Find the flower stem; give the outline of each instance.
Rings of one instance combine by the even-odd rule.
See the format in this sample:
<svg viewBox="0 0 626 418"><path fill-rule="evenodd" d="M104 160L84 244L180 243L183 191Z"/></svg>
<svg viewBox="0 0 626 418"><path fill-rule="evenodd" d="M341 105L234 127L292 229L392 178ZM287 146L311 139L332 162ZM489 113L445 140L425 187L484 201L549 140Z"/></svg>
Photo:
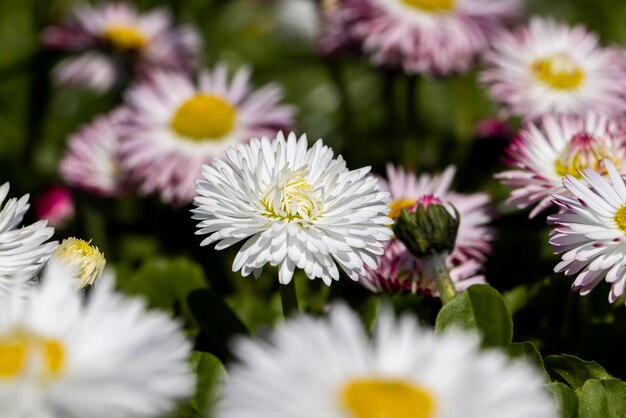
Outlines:
<svg viewBox="0 0 626 418"><path fill-rule="evenodd" d="M456 289L454 283L451 278L446 263L446 253L440 253L431 256L428 258L432 271L434 275L438 291L443 304L447 303L456 296Z"/></svg>
<svg viewBox="0 0 626 418"><path fill-rule="evenodd" d="M289 316L299 312L299 308L297 296L296 291L295 279L293 277L290 282L284 285L280 285L280 293L283 312L284 317L286 318Z"/></svg>

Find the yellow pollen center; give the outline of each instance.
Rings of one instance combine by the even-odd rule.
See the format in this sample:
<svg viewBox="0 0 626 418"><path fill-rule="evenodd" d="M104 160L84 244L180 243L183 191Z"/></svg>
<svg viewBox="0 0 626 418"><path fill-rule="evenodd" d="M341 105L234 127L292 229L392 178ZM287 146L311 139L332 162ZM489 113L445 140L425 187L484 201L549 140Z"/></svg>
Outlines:
<svg viewBox="0 0 626 418"><path fill-rule="evenodd" d="M342 390L341 397L344 405L351 414L351 418L429 418L433 416L435 401L429 392L408 382L397 380L371 379L358 379L348 383Z"/></svg>
<svg viewBox="0 0 626 418"><path fill-rule="evenodd" d="M616 224L619 229L625 234L626 234L626 203L621 205L621 206L617 211L614 218Z"/></svg>
<svg viewBox="0 0 626 418"><path fill-rule="evenodd" d="M397 218L400 214L403 209L408 209L414 205L417 199L395 199L390 204L390 208L389 217L393 218Z"/></svg>
<svg viewBox="0 0 626 418"><path fill-rule="evenodd" d="M273 218L285 219L290 221L297 220L311 220L319 214L319 201L313 187L306 181L309 173L306 167L301 168L297 171L293 171L286 167L278 173L277 177L268 187L261 200L263 208L264 215Z"/></svg>
<svg viewBox="0 0 626 418"><path fill-rule="evenodd" d="M133 50L139 50L145 47L148 41L144 34L141 31L134 27L126 25L113 25L106 28L102 36L104 40L108 42L117 49L122 51Z"/></svg>
<svg viewBox="0 0 626 418"><path fill-rule="evenodd" d="M558 54L551 57L536 60L532 65L532 69L537 78L546 85L557 90L575 90L579 88L583 82L585 77L584 71L566 54Z"/></svg>
<svg viewBox="0 0 626 418"><path fill-rule="evenodd" d="M82 288L93 284L97 278L101 275L105 268L106 261L102 253L95 247L91 246L88 242L73 237L65 239L53 252L53 258L64 264L65 266L75 270L77 275L78 287Z"/></svg>
<svg viewBox="0 0 626 418"><path fill-rule="evenodd" d="M438 13L450 11L455 7L456 0L400 0L404 4L419 10L434 13Z"/></svg>
<svg viewBox="0 0 626 418"><path fill-rule="evenodd" d="M16 332L0 338L0 379L8 379L16 377L30 367L34 367L41 377L54 377L62 372L65 360L65 350L63 344L56 340L41 338L29 333L23 332Z"/></svg>
<svg viewBox="0 0 626 418"><path fill-rule="evenodd" d="M560 178L569 175L580 178L579 169L589 168L602 173L604 169L603 159L610 154L605 148L600 141L586 134L579 134L573 138L560 153L555 163L555 171Z"/></svg>
<svg viewBox="0 0 626 418"><path fill-rule="evenodd" d="M172 128L179 134L185 137L195 140L220 139L230 132L234 128L236 117L236 109L230 104L222 98L212 95L197 94L183 103L176 112L171 122Z"/></svg>

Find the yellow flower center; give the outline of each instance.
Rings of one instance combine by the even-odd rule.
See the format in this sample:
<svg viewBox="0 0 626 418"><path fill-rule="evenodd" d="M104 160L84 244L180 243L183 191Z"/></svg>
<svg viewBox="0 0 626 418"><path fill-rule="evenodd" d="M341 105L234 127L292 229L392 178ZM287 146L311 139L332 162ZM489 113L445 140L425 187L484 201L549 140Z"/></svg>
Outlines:
<svg viewBox="0 0 626 418"><path fill-rule="evenodd" d="M320 213L320 202L313 188L307 181L309 172L306 166L294 171L290 170L287 165L278 174L274 180L270 183L261 200L264 215L271 218L275 218L292 221L297 220L311 221Z"/></svg>
<svg viewBox="0 0 626 418"><path fill-rule="evenodd" d="M196 140L216 140L222 138L232 130L235 124L236 116L236 109L230 104L222 98L212 95L197 94L183 103L176 112L171 122L172 128L179 134L185 137Z"/></svg>
<svg viewBox="0 0 626 418"><path fill-rule="evenodd" d="M140 50L145 47L148 41L146 37L141 31L134 27L126 25L111 25L105 29L102 38L117 49L122 51L133 50Z"/></svg>
<svg viewBox="0 0 626 418"><path fill-rule="evenodd" d="M584 81L585 75L584 70L566 54L558 54L551 57L536 60L532 65L532 69L537 78L546 85L557 90L575 90L579 88Z"/></svg>
<svg viewBox="0 0 626 418"><path fill-rule="evenodd" d="M621 206L617 211L614 218L616 224L619 229L625 234L626 234L626 203L625 203L621 205Z"/></svg>
<svg viewBox="0 0 626 418"><path fill-rule="evenodd" d="M609 154L603 145L598 140L587 134L583 133L575 136L560 153L555 163L555 170L558 176L563 177L569 175L580 178L578 171L586 168L590 168L597 171L604 171L603 159Z"/></svg>
<svg viewBox="0 0 626 418"><path fill-rule="evenodd" d="M400 0L404 4L419 10L434 13L440 13L449 11L453 10L455 6L456 0Z"/></svg>
<svg viewBox="0 0 626 418"><path fill-rule="evenodd" d="M416 199L408 199L399 199L393 200L390 204L390 208L389 217L393 218L397 218L400 214L403 209L408 209L412 207L416 203Z"/></svg>
<svg viewBox="0 0 626 418"><path fill-rule="evenodd" d="M27 332L17 331L4 336L0 336L0 379L9 379L18 377L22 372L35 370L43 377L54 377L58 375L62 372L65 361L65 350L63 344L57 340L42 338Z"/></svg>
<svg viewBox="0 0 626 418"><path fill-rule="evenodd" d="M341 397L344 405L353 418L432 418L435 407L435 402L431 394L425 390L408 382L398 380L374 379L359 379L349 382L342 390Z"/></svg>
<svg viewBox="0 0 626 418"><path fill-rule="evenodd" d="M68 267L76 271L79 289L93 284L97 278L101 275L105 268L106 261L102 253L97 248L90 245L86 241L75 238L66 238L54 251L52 257Z"/></svg>

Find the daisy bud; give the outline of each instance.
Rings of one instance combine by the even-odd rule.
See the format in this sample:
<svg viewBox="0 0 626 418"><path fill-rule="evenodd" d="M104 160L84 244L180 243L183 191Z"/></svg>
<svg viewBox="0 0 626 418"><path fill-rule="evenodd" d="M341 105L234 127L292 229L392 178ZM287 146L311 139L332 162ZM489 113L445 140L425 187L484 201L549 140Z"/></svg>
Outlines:
<svg viewBox="0 0 626 418"><path fill-rule="evenodd" d="M84 288L95 283L95 282L103 273L106 261L103 255L98 248L83 240L71 237L64 240L54 251L49 263L55 263L71 270L76 280L76 284L78 288Z"/></svg>
<svg viewBox="0 0 626 418"><path fill-rule="evenodd" d="M394 233L407 247L412 254L421 258L443 253L449 254L454 248L460 217L458 211L453 206L449 205L454 211L454 216L441 200L431 195L426 195L419 199L410 211L403 208L393 227Z"/></svg>

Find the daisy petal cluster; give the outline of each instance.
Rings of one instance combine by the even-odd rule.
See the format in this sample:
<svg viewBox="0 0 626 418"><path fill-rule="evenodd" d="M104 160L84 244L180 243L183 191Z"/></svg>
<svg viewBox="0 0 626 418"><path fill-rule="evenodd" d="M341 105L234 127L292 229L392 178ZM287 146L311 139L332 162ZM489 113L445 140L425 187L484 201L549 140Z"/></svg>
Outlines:
<svg viewBox="0 0 626 418"><path fill-rule="evenodd" d="M47 226L47 221L39 221L23 227L19 227L26 213L30 206L28 202L30 196L26 195L18 199L14 198L7 199L10 187L9 183L4 183L0 188L0 299L2 299L12 291L16 289L22 289L24 285L36 276L57 245L57 242L48 242L54 233L54 229Z"/></svg>
<svg viewBox="0 0 626 418"><path fill-rule="evenodd" d="M529 215L530 219L551 205L551 194L566 194L567 190L562 186L562 179L567 175L580 177L579 171L585 168L591 168L606 175L603 159L609 158L615 165L620 173L626 173L626 135L620 124L606 117L592 113L581 115L548 115L543 117L539 123L528 122L509 146L507 152L507 161L517 169L500 173L496 175L504 184L515 188L506 202L521 209L534 206Z"/></svg>
<svg viewBox="0 0 626 418"><path fill-rule="evenodd" d="M187 361L191 348L178 324L174 322L164 313L147 311L143 300L123 297L113 290L113 280L103 279L94 287L87 304L75 289L70 272L65 271L57 265L40 286L29 288L27 298L12 297L7 305L0 306L0 416L18 418L44 417L51 418L94 418L157 417L171 410L175 401L190 395L194 388L194 381Z"/></svg>
<svg viewBox="0 0 626 418"><path fill-rule="evenodd" d="M581 26L570 27L550 19L533 18L528 25L512 33L502 33L495 42L493 49L486 55L487 67L481 77L493 98L503 104L509 113L531 119L535 119L547 113L579 113L592 111L613 116L623 113L626 109L626 85L620 81L626 76L623 54L614 49L601 47L596 36Z"/></svg>
<svg viewBox="0 0 626 418"><path fill-rule="evenodd" d="M364 51L371 54L373 63L379 66L398 68L409 74L447 75L467 71L479 53L485 48L492 37L501 29L502 21L518 14L520 1L514 0L344 0L339 3L337 10L333 12L333 24L329 25L332 32L346 32L350 34L350 38L358 41ZM333 45L333 40L342 39L332 33L323 39L322 45Z"/></svg>
<svg viewBox="0 0 626 418"><path fill-rule="evenodd" d="M75 7L71 21L65 24L48 27L42 34L42 41L45 46L54 49L79 54L61 61L54 71L55 78L61 83L88 88L98 91L106 91L127 75L118 73L121 65L131 57L135 74L141 75L152 69L158 69L188 72L196 68L200 46L199 36L194 29L186 26L174 26L170 12L164 9L158 9L145 13L140 13L130 4L119 2L105 2L102 6L97 7L84 3Z"/></svg>
<svg viewBox="0 0 626 418"><path fill-rule="evenodd" d="M294 108L280 104L283 94L279 85L271 84L255 90L250 85L250 69L240 68L229 81L227 66L220 64L211 71L201 71L196 82L187 75L159 72L154 72L148 81L139 84L126 93L124 135L120 148L122 155L122 164L139 186L140 192L147 194L158 192L165 202L176 204L190 203L194 196L194 181L199 175L201 165L209 163L213 158L220 158L229 147L248 140L253 137L274 136L278 131L292 127Z"/></svg>
<svg viewBox="0 0 626 418"><path fill-rule="evenodd" d="M121 112L115 112L111 114L99 117L70 137L68 141L68 148L58 167L62 178L69 185L94 194L105 197L112 197L122 195L128 188L128 180L126 174L120 166L119 153L121 134L120 120Z"/></svg>
<svg viewBox="0 0 626 418"><path fill-rule="evenodd" d="M236 346L239 362L231 370L218 412L217 418L349 418L370 418L375 417L406 418L463 417L467 418L524 417L548 418L558 416L553 400L544 388L541 375L527 363L513 363L502 353L496 351L480 352L478 337L456 331L449 331L439 335L421 327L413 317L406 316L396 320L390 310L383 311L371 341L367 335L358 316L340 304L332 307L328 320L301 316L290 321L271 336L267 343L244 339Z"/></svg>
<svg viewBox="0 0 626 418"><path fill-rule="evenodd" d="M199 220L197 234L210 234L201 245L217 242L216 249L222 249L245 240L233 263L233 271L241 270L242 274L259 276L265 264L279 266L279 281L284 284L289 283L296 267L303 270L310 279L320 278L328 285L340 277L338 266L353 280L364 274L366 267L377 268L376 256L383 254L383 243L390 238L391 231L388 227L392 222L388 215L387 194L379 191L376 179L368 175L369 167L350 171L341 156L334 158L333 151L319 140L309 149L305 135L298 138L292 133L286 138L280 132L275 140L253 138L248 144L241 144L226 151L225 160L215 160L201 169L204 180L198 181L193 219Z"/></svg>
<svg viewBox="0 0 626 418"><path fill-rule="evenodd" d="M571 289L587 296L602 280L612 284L608 299L612 304L626 290L626 183L611 160L605 158L604 167L608 174L608 180L592 169L586 168L579 179L569 174L563 181L564 186L572 196L554 195L554 201L563 211L548 218L548 223L554 226L550 236L550 242L556 254L561 254L562 261L555 267L555 272L562 272L568 275L577 275Z"/></svg>
<svg viewBox="0 0 626 418"><path fill-rule="evenodd" d="M387 180L379 179L381 189L389 192L390 217L395 218L400 214L401 210L413 208L420 198L429 197L454 206L460 214L460 218L455 247L447 259L447 265L450 271L450 275L458 290L462 290L474 284L484 283L484 277L477 274L481 269L487 255L491 250L491 242L493 238L493 230L487 226L491 219L488 208L489 198L485 193L463 194L450 191L450 186L456 170L452 165L439 175L432 176L424 173L418 177L413 173L389 164L387 168ZM425 262L414 257L400 241L394 238L386 245L384 254L378 257L378 268L367 268L367 274L359 278L362 284L374 291L408 291L429 294L435 293L436 288L434 280Z"/></svg>

